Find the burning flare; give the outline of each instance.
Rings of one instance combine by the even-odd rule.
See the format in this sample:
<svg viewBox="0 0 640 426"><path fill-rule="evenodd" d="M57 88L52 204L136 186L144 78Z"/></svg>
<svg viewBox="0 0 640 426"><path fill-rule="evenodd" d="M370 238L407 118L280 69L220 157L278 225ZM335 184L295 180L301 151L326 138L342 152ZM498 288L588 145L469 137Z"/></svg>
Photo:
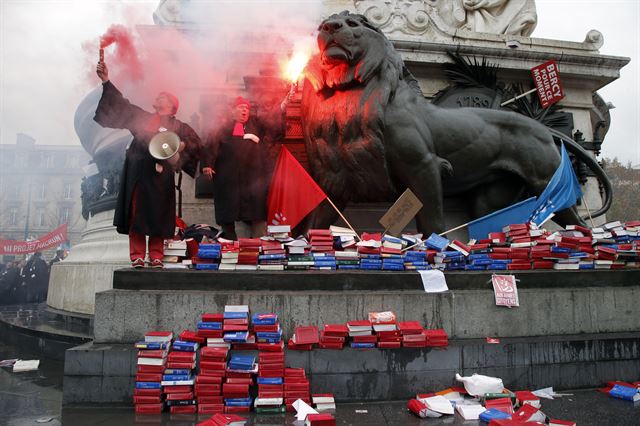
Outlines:
<svg viewBox="0 0 640 426"><path fill-rule="evenodd" d="M310 57L309 53L300 51L293 54L293 55L286 65L285 73L285 78L293 83L297 82L305 67Z"/></svg>

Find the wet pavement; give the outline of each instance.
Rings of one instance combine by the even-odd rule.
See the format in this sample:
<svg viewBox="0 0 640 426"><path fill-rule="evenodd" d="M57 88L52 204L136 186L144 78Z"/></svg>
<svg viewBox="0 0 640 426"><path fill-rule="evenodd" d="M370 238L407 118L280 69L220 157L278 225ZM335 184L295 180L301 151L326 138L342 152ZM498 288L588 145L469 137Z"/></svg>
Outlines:
<svg viewBox="0 0 640 426"><path fill-rule="evenodd" d="M41 360L39 371L14 374L7 368L0 368L0 425L22 426L33 425L98 425L102 426L153 425L191 426L211 416L172 415L152 416L135 415L132 407L116 407L110 406L61 408L62 396L63 362L40 357L36 352L17 348L5 343L0 343L0 359L16 358ZM542 400L542 411L552 418L576 421L579 426L623 426L640 425L640 404L614 399L594 390L562 391L574 394L553 400ZM420 419L407 412L405 401L359 404L338 404L336 415L337 425L397 426L432 425L487 425L476 421L464 421L458 415L434 419ZM246 425L291 425L295 419L292 414L280 415L251 414Z"/></svg>

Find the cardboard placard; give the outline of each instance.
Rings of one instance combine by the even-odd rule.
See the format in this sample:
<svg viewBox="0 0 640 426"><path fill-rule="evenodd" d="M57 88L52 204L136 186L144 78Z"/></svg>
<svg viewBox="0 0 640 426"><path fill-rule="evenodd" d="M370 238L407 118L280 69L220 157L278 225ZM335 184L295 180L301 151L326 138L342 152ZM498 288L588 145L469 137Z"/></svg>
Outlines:
<svg viewBox="0 0 640 426"><path fill-rule="evenodd" d="M563 99L564 93L560 79L560 75L557 63L553 59L531 69L533 78L542 107L545 108Z"/></svg>
<svg viewBox="0 0 640 426"><path fill-rule="evenodd" d="M516 283L516 279L514 275L492 275L491 281L493 285L495 297L496 305L499 306L515 307L519 306L519 302Z"/></svg>
<svg viewBox="0 0 640 426"><path fill-rule="evenodd" d="M414 217L419 212L423 205L422 203L408 187L404 192L392 206L379 221L379 222L385 229L388 234L398 236L406 226Z"/></svg>

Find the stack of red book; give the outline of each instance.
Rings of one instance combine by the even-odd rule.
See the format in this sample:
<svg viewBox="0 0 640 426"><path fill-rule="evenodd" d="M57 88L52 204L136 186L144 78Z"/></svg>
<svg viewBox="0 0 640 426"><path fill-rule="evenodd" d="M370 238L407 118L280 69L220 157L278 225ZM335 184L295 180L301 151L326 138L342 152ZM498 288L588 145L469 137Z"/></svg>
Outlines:
<svg viewBox="0 0 640 426"><path fill-rule="evenodd" d="M250 388L253 384L253 379L251 373L228 372L226 380L222 388L222 392L225 402L224 413L250 412L251 408L250 397ZM241 399L246 399L249 401L247 405L243 404L241 405L231 404L230 400L238 400Z"/></svg>
<svg viewBox="0 0 640 426"><path fill-rule="evenodd" d="M179 337L179 340L187 342L191 342L196 343L201 346L205 345L207 338L201 336L196 332L188 330L184 330L180 333Z"/></svg>
<svg viewBox="0 0 640 426"><path fill-rule="evenodd" d="M398 323L398 329L400 332L402 339L402 347L426 347L426 337L423 333L424 329L421 324L417 321L406 321Z"/></svg>
<svg viewBox="0 0 640 426"><path fill-rule="evenodd" d="M317 252L315 253L325 252L334 252L333 243L333 237L329 229L311 229L308 233L309 241L311 245L311 252Z"/></svg>
<svg viewBox="0 0 640 426"><path fill-rule="evenodd" d="M320 331L319 348L326 349L343 349L347 337L349 333L347 326L344 324L325 324L324 329Z"/></svg>
<svg viewBox="0 0 640 426"><path fill-rule="evenodd" d="M300 326L295 328L294 334L290 339L288 343L288 348L294 350L309 350L309 351L313 349L313 345L319 343L318 332L317 326Z"/></svg>
<svg viewBox="0 0 640 426"><path fill-rule="evenodd" d="M263 378L280 378L284 377L285 361L285 357L284 352L266 352L263 351L259 352L258 361L259 368L258 373L258 377Z"/></svg>
<svg viewBox="0 0 640 426"><path fill-rule="evenodd" d="M423 335L426 336L426 346L431 347L435 347L448 346L448 335L444 329L428 329L423 331Z"/></svg>
<svg viewBox="0 0 640 426"><path fill-rule="evenodd" d="M284 394L286 407L287 411L296 412L292 405L297 399L300 399L311 406L310 389L310 384L306 376L304 368L286 368L284 378Z"/></svg>
<svg viewBox="0 0 640 426"><path fill-rule="evenodd" d="M261 250L262 242L259 238L241 238L238 240L239 246L239 250L238 261L236 269L252 269L251 267L257 268L258 260L259 255ZM243 265L243 268L239 268L240 265Z"/></svg>
<svg viewBox="0 0 640 426"><path fill-rule="evenodd" d="M198 328L197 332L198 336L205 338L222 338L224 332L221 326L218 330L218 327L224 322L223 314L219 313L204 313L201 317L201 323L198 324ZM201 346L204 344L204 340L203 342L199 342Z"/></svg>
<svg viewBox="0 0 640 426"><path fill-rule="evenodd" d="M192 414L197 412L197 407L194 392L194 380L192 374L196 364L196 351L185 351L173 350L168 355L167 362L162 381L163 391L166 396L167 406L169 406L170 413L175 414L187 413Z"/></svg>
<svg viewBox="0 0 640 426"><path fill-rule="evenodd" d="M166 363L166 359L173 335L171 332L150 332L145 335L145 340L141 342L136 343L135 347L139 349L137 356L137 363L136 382L133 399L136 414L157 414L162 412L163 406L163 399L161 383Z"/></svg>
<svg viewBox="0 0 640 426"><path fill-rule="evenodd" d="M202 347L200 354L200 370L195 382L195 395L198 402L198 413L220 413L224 412L224 401L221 395L222 387L222 382L225 376L227 355L228 352L226 348L218 347Z"/></svg>
<svg viewBox="0 0 640 426"><path fill-rule="evenodd" d="M372 324L373 329L377 338L377 346L380 348L397 348L401 347L401 334L397 327L396 316L393 312L371 312L368 314L369 320Z"/></svg>

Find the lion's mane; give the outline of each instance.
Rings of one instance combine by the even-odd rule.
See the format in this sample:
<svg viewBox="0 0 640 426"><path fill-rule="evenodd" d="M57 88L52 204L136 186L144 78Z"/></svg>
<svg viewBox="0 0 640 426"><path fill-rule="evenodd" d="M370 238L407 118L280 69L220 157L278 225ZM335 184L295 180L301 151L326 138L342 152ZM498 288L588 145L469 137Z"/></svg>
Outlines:
<svg viewBox="0 0 640 426"><path fill-rule="evenodd" d="M343 12L325 19L320 28L327 22L342 26L340 31L351 31L339 34L349 42L354 51L362 53L341 64L327 64L322 47L320 54L311 59L305 73L307 78L304 89L302 114L306 148L312 175L329 196L339 201L380 201L389 199L397 193L387 168L384 142L385 118L385 108L393 98L401 81L407 73L402 60L387 38L368 22L364 16Z"/></svg>

